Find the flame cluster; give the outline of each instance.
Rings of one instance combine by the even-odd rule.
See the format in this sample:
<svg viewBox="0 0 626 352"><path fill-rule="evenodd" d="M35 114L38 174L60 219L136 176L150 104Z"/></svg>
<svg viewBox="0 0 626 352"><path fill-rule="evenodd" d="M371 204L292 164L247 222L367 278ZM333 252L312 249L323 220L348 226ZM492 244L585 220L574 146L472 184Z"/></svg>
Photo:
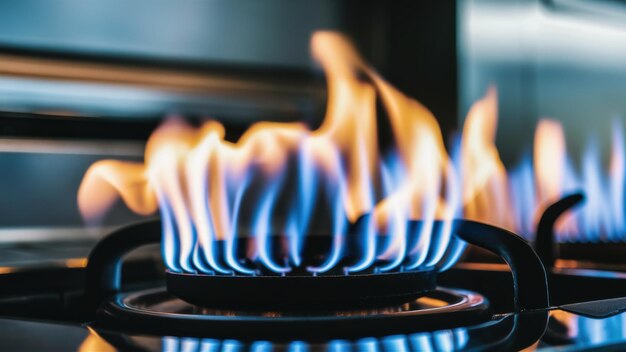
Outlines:
<svg viewBox="0 0 626 352"><path fill-rule="evenodd" d="M524 157L519 165L507 170L500 159L495 143L495 135L497 123L497 102L495 90L491 88L483 99L473 105L465 122L462 139L462 173L465 186L464 201L464 217L506 228L532 240L538 220L547 207L569 193L582 192L586 200L583 206L565 215L557 223L557 234L561 241L593 242L622 240L626 230L624 207L625 158L622 125L616 120L612 127L612 144L608 168L604 169L597 141L592 140L588 143L579 163L575 163L567 153L565 133L561 123L552 119L540 119L535 131L533 153Z"/></svg>
<svg viewBox="0 0 626 352"><path fill-rule="evenodd" d="M529 234L545 202L559 198L570 184L582 185L606 198L616 210L609 215L595 207L578 221L571 219L562 225L563 233L579 231L579 224L596 226L611 233L620 229L623 212L624 157L622 135L617 135L609 179L612 188L609 192L593 151L585 158L582 177L578 177L568 166L562 128L556 121L544 120L537 127L534 159L508 173L500 158L495 143L497 123L497 93L493 87L470 110L464 126L459 149L450 156L446 150L438 123L427 108L395 89L367 65L344 37L333 32L317 32L311 39L312 55L320 64L327 78L328 104L325 118L318 129L312 130L302 123L255 123L235 142L225 139L225 128L213 120L194 128L178 118L170 119L156 130L148 140L143 163L109 160L100 161L89 167L78 192L79 208L86 219L97 222L120 197L133 212L146 215L160 211L163 227L163 246L166 265L171 271L191 273L225 273L255 274L255 269L245 263L255 262L276 273L284 273L303 265L313 274L322 274L342 263L345 273L365 271L376 265L378 270L437 268L442 271L453 264L464 246L453 235L452 218L462 216ZM320 232L332 236L332 245L324 261L315 265L303 263L302 250L308 236ZM349 263L344 262L348 236L356 236L361 252ZM282 256L276 257L270 241L276 235L284 237ZM252 237L244 260L237 254L240 237ZM358 222L362 225L356 233L347 229ZM377 102L385 108L383 116L377 115ZM389 130L392 142L380 137ZM411 226L418 219L421 226Z"/></svg>
<svg viewBox="0 0 626 352"><path fill-rule="evenodd" d="M319 129L311 130L302 124L262 122L252 125L236 142L226 141L224 127L215 121L207 122L198 128L190 126L178 119L171 119L155 131L147 143L144 163L105 160L95 163L87 172L79 190L78 201L82 213L87 219L98 220L119 196L130 209L140 214L151 214L159 209L165 230L166 265L173 270L187 272L230 272L251 273L235 256L236 239L243 231L256 238L248 256L259 260L274 271L283 272L301 264L300 252L307 233L314 233L319 218L328 218L329 226L322 231L333 235L333 246L325 264L307 269L313 272L327 272L341 259L347 226L367 214L367 224L361 232L363 251L361 260L346 269L350 271L362 271L379 259L387 261L386 269L390 270L402 264L412 267L433 266L441 260L450 240L450 223L458 208L458 176L446 152L438 123L429 110L392 87L364 62L346 39L336 33L320 32L314 35L311 42L312 54L324 70L328 84L328 104L325 118ZM432 227L424 226L413 248L409 248L407 224L411 219L428 219L432 223L435 218L447 220L434 255L430 241ZM268 240L271 233L285 235L289 240L289 266L271 257ZM383 105L393 140L389 149L380 145L376 108L377 100ZM389 233L387 245L376 244L377 234ZM217 242L226 244L226 248L217 248ZM247 222L247 230L240 229ZM284 224L275 224L283 218Z"/></svg>

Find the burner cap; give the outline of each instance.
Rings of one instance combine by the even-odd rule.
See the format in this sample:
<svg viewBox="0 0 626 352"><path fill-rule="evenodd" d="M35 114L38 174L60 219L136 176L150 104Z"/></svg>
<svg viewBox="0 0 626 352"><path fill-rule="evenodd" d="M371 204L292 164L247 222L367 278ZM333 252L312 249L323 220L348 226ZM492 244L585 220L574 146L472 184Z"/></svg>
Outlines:
<svg viewBox="0 0 626 352"><path fill-rule="evenodd" d="M168 292L194 305L213 308L259 310L297 310L363 308L395 305L412 301L436 288L436 270L427 270L343 275L343 274L313 276L309 275L259 276L181 274L168 271L166 275L166 283Z"/></svg>

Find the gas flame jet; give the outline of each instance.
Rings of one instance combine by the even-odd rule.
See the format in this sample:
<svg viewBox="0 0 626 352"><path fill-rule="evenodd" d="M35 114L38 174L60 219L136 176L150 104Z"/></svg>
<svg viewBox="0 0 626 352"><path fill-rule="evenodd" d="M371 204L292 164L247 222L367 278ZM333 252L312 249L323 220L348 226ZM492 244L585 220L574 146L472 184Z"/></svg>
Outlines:
<svg viewBox="0 0 626 352"><path fill-rule="evenodd" d="M461 189L458 172L446 152L439 126L431 112L415 100L408 98L385 81L363 61L349 41L337 33L319 32L313 35L311 42L312 56L321 66L327 78L328 102L326 115L319 129L311 130L304 124L264 122L254 124L236 142L226 141L224 126L214 121L207 122L197 129L177 118L169 119L152 134L146 145L144 163L105 160L94 163L86 173L78 192L78 202L82 215L89 221L97 221L105 215L109 207L120 197L133 212L146 215L159 211L162 219L164 260L170 271L191 273L224 273L255 274L252 261L276 273L284 273L303 265L302 249L320 217L328 219L329 226L323 231L332 236L332 244L326 259L314 265L308 264L305 269L314 274L324 274L342 262L344 273L361 272L380 262L377 270L392 270L401 266L419 268L439 265L451 242L452 218L458 214L462 197L455 196ZM380 142L376 100L382 103L393 138L392 146L386 149ZM344 263L349 236L356 237L361 251L351 263ZM283 235L287 243L278 257L272 247L271 236ZM246 253L247 263L238 256L239 238L252 238ZM432 241L434 220L443 220L444 226L436 228L438 241ZM417 230L408 223L419 218L424 224ZM358 231L348 231L358 222Z"/></svg>

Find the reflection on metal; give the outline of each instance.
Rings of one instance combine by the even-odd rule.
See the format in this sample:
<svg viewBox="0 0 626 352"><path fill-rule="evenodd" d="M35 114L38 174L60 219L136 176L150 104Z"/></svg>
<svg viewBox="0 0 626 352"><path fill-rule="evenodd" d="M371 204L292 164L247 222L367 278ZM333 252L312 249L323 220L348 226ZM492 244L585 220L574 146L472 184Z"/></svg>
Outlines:
<svg viewBox="0 0 626 352"><path fill-rule="evenodd" d="M74 71L47 72L46 61L32 68L30 64L14 72L6 69L14 66L2 66L3 56L0 55L0 92L3 97L0 108L4 111L33 112L47 114L51 113L63 116L99 116L129 118L153 118L174 112L205 116L229 118L241 123L251 122L262 117L277 120L287 120L318 115L325 99L324 90L310 79L301 79L282 83L278 79L255 82L252 78L222 77L218 74L186 73L180 78L176 73L127 69L119 71L91 64L89 69ZM72 67L82 64L66 64Z"/></svg>
<svg viewBox="0 0 626 352"><path fill-rule="evenodd" d="M163 337L161 345L164 352L211 351L251 351L255 352L274 351L302 352L315 351L339 352L348 351L381 352L400 352L419 351L423 352L440 351L455 351L464 349L469 341L469 336L467 330L463 328L419 333L407 335L393 335L380 338L366 337L355 341L345 340L333 340L325 342L310 342L298 341L277 343L268 341L256 341L247 343L234 340L220 340L205 338L178 337L170 336Z"/></svg>
<svg viewBox="0 0 626 352"><path fill-rule="evenodd" d="M277 85L275 79L254 82L247 79L232 77L222 73L185 72L180 70L164 69L158 69L143 67L139 70L133 66L129 66L51 59L45 59L3 54L0 58L0 73L9 76L21 76L68 80L102 82L121 84L129 84L161 88L179 91L218 91L222 92L229 91L282 92L286 94L307 93L315 92L313 87L302 87L287 84Z"/></svg>
<svg viewBox="0 0 626 352"><path fill-rule="evenodd" d="M427 306L438 307L443 307L450 304L442 300L426 296L422 297L417 300L418 303L423 304Z"/></svg>
<svg viewBox="0 0 626 352"><path fill-rule="evenodd" d="M13 272L14 270L13 268L9 267L0 267L0 275L3 274L9 274Z"/></svg>
<svg viewBox="0 0 626 352"><path fill-rule="evenodd" d="M102 237L104 234L109 233L119 227L104 227L97 230L97 233L92 232L80 227L53 227L49 228L4 228L0 229L0 243L9 243L13 244L20 243L27 243L45 241L81 240L93 240Z"/></svg>
<svg viewBox="0 0 626 352"><path fill-rule="evenodd" d="M616 25L623 25L626 15L626 7L623 2L611 0L543 0L547 7L559 15L575 17L585 20L594 21L600 23L610 23Z"/></svg>
<svg viewBox="0 0 626 352"><path fill-rule="evenodd" d="M511 271L507 264L492 263L468 262L463 262L456 264L456 268L460 269L479 270L491 271L506 272Z"/></svg>
<svg viewBox="0 0 626 352"><path fill-rule="evenodd" d="M0 138L0 153L8 152L13 153L35 153L58 154L89 155L105 155L135 157L141 157L143 153L143 143L124 142L116 141L94 141L58 140L30 139L22 139Z"/></svg>
<svg viewBox="0 0 626 352"><path fill-rule="evenodd" d="M569 140L573 157L577 160L589 136L597 135L601 150L608 151L610 141L610 121L615 118L623 120L626 104L623 94L626 89L626 23L623 19L625 7L623 1L587 0L502 1L474 0L470 1L457 1L459 8L459 74L461 111L465 111L492 83L499 87L501 120L497 141L502 143L501 155L506 164L516 162L521 152L526 150L537 119L547 117L562 121ZM562 7L574 8L584 4L587 10L575 12ZM556 3L557 11L544 3Z"/></svg>
<svg viewBox="0 0 626 352"><path fill-rule="evenodd" d="M85 339L79 347L78 352L96 352L94 351L103 352L114 352L118 350L112 346L97 333L93 328L87 327L89 333Z"/></svg>
<svg viewBox="0 0 626 352"><path fill-rule="evenodd" d="M626 340L626 313L622 313L605 319L597 319L585 317L562 311L553 311L550 315L566 327L566 332L564 337L568 338L572 344L578 347L592 346L602 344L609 344Z"/></svg>
<svg viewBox="0 0 626 352"><path fill-rule="evenodd" d="M304 339L298 340L288 336L284 339L274 340L262 334L257 338L249 335L256 330L241 330L242 339L225 339L214 336L214 330L209 329L198 335L194 335L188 332L177 335L170 331L155 336L119 333L104 329L98 329L101 336L121 350L158 351L168 352L189 351L249 351L253 352L276 351L296 351L355 352L418 351L423 352L468 350L519 351L537 344L544 334L548 321L548 311L537 311L516 315L507 315L498 317L486 323L467 327L418 330L413 330L408 333L398 333L382 334L378 337L363 337L363 331L377 333L377 328L361 331L360 335L350 337L341 335L341 331L337 331L339 337L332 339L324 339L317 333L324 332L329 328L310 331L313 340Z"/></svg>
<svg viewBox="0 0 626 352"><path fill-rule="evenodd" d="M65 263L66 263L66 267L71 268L82 268L86 267L87 263L87 259L85 258L73 258L71 259L67 259Z"/></svg>

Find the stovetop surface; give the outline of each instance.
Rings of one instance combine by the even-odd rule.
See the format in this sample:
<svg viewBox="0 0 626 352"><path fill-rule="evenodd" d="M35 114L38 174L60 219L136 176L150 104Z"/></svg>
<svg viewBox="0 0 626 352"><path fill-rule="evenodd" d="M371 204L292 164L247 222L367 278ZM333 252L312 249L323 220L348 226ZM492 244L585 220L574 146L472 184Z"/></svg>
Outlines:
<svg viewBox="0 0 626 352"><path fill-rule="evenodd" d="M209 330L204 338L175 336L133 335L118 331L94 328L87 324L70 324L5 318L0 320L0 339L3 351L108 351L125 351L129 350L146 351L431 351L480 350L492 348L505 339L514 339L528 346L523 350L536 351L626 350L626 312L606 317L592 318L560 309L551 310L499 315L489 322L471 327L369 338L367 331L357 338L313 341L291 340L276 341L264 340L229 339L214 338ZM603 301L590 304L603 306Z"/></svg>
<svg viewBox="0 0 626 352"><path fill-rule="evenodd" d="M83 303L82 287L90 287L83 279L83 267L69 268L76 276L76 287L70 287L60 278L66 278L67 272L63 271L54 276L37 268L13 268L0 275L3 291L11 287L23 289L18 292L4 292L0 299L0 334L0 351L40 350L45 351L341 351L381 351L530 350L564 351L577 350L626 350L626 297L626 286L623 274L590 270L586 272L572 272L553 269L549 273L551 309L530 309L518 314L510 313L516 311L511 270L504 264L480 264L464 263L438 276L437 283L443 287L474 292L484 297L489 304L489 314L469 323L458 319L446 319L443 329L431 320L426 320L426 328L411 324L402 324L402 330L389 326L385 329L375 322L346 336L346 330L320 325L305 338L288 333L277 334L255 333L246 330L224 333L223 320L213 319L213 325L203 325L199 333L181 327L174 331L170 327L164 328L162 319L147 327L134 320L128 325L120 324L120 320L107 320L102 317L113 316L103 303L111 300L98 301L104 315L85 315L81 308ZM121 274L129 282L117 296L131 297L146 290L163 290L164 284L157 276L144 284L139 280L133 280L132 269ZM178 313L180 308L168 306L170 299L156 301L155 311L166 314ZM148 266L142 262L135 265L145 281ZM544 292L536 285L530 285L525 293ZM274 323L269 330L277 330ZM222 312L224 318L231 316ZM201 311L205 315L213 312Z"/></svg>
<svg viewBox="0 0 626 352"><path fill-rule="evenodd" d="M283 334L280 341L254 337L247 333L225 336L211 329L200 335L166 331L162 335L131 331L118 325L103 325L97 320L93 323L86 323L84 319L68 317L73 310L70 297L64 294L55 300L24 299L18 310L0 310L0 351L40 350L45 351L253 351L437 351L462 350L513 350L510 346L523 346L527 350L565 351L592 350L626 350L626 298L607 298L612 297L624 297L624 281L614 276L600 275L595 270L592 275L564 275L552 277L553 287L558 294L551 299L554 308L514 314L507 305L513 298L505 293L511 288L510 273L495 266L473 268L455 268L441 278L441 282L456 282L466 289L483 294L490 302L495 314L488 322L475 325L441 329L406 329L401 333L382 333L374 326L349 336L333 333L333 339L290 339L292 335ZM129 288L130 292L153 289L163 284L151 283L145 287ZM56 304L69 308L43 314L45 310ZM563 295L566 290L585 294ZM32 315L25 315L23 310L30 307ZM13 299L8 304L13 308L16 303ZM324 336L315 332L308 336ZM593 298L601 294L603 299Z"/></svg>

